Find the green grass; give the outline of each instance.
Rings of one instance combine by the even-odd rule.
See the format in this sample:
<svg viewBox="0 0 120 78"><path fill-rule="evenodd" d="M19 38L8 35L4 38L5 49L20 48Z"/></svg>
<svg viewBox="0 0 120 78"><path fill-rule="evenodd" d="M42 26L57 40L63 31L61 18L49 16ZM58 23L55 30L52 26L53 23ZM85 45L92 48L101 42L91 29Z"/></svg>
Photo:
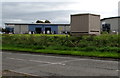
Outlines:
<svg viewBox="0 0 120 78"><path fill-rule="evenodd" d="M120 36L117 35L105 34L97 36L82 36L76 37L67 35L51 34L4 34L1 36L0 34L0 41L1 41L3 45L2 49L5 50L25 51L34 52L48 53L61 54L77 55L84 56L88 56L103 57L120 58L119 55L120 51L119 44Z"/></svg>
<svg viewBox="0 0 120 78"><path fill-rule="evenodd" d="M104 52L94 51L90 52L80 51L69 51L61 50L57 50L43 49L35 49L37 50L29 48L24 48L12 46L4 46L3 45L2 50L6 50L17 51L24 51L29 52L42 53L48 53L52 54L50 53L55 54L60 54L67 55L65 54L70 55L84 56L90 56L99 57L103 57L116 58L120 58L119 55L119 53L113 52Z"/></svg>

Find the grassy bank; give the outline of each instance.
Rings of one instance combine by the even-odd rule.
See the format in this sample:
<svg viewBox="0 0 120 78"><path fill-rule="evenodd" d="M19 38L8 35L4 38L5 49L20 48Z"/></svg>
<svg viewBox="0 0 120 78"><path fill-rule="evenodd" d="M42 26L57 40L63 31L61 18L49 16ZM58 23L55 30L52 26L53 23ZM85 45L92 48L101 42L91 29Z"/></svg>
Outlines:
<svg viewBox="0 0 120 78"><path fill-rule="evenodd" d="M103 57L116 58L120 58L118 54L119 53L113 52L103 52L93 51L89 52L81 51L72 51L66 50L68 51L64 50L57 50L43 49L38 49L24 48L12 46L3 46L2 50L3 48L3 50L16 51L24 51L28 52L41 53L48 53L52 54L50 53L54 54L58 54L67 55L65 54L71 55L84 56L90 56L99 57Z"/></svg>
<svg viewBox="0 0 120 78"><path fill-rule="evenodd" d="M22 51L39 52L44 53L48 53L65 54L75 55L88 56L105 57L119 58L119 54L120 50L119 45L120 36L116 35L111 35L107 34L96 36L84 36L74 37L63 35L50 35L36 34L32 35L26 34L19 34L21 35L15 34L6 34L2 35L2 42L3 46L2 49L5 50L9 50Z"/></svg>

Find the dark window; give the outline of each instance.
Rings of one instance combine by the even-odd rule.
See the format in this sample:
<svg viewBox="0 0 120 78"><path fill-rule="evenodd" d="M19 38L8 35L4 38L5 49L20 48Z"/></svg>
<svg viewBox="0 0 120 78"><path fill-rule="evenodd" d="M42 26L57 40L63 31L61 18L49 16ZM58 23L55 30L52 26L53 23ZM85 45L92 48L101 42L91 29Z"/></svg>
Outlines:
<svg viewBox="0 0 120 78"><path fill-rule="evenodd" d="M109 34L110 30L110 24L103 24L102 26L102 30L108 32Z"/></svg>

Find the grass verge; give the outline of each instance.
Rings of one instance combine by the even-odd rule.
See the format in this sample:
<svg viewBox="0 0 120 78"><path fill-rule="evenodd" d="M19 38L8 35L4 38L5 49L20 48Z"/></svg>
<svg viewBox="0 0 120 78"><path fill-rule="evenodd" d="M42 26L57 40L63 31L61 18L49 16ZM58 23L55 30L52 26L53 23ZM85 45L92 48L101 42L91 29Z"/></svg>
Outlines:
<svg viewBox="0 0 120 78"><path fill-rule="evenodd" d="M24 48L12 46L4 46L3 45L2 50L16 51L24 51L29 52L42 53L56 54L67 55L71 55L84 56L88 56L99 57L110 58L114 58L119 59L120 58L119 55L120 53L114 52L105 52L93 51L89 52L81 51L71 51L57 50L43 49L38 49Z"/></svg>

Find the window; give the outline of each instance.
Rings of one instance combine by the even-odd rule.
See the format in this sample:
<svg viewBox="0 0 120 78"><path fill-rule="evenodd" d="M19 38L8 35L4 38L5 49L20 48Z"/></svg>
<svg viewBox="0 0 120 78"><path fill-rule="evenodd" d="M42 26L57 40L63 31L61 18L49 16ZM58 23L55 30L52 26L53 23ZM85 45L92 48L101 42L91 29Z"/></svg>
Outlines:
<svg viewBox="0 0 120 78"><path fill-rule="evenodd" d="M105 31L109 33L110 31L110 24L102 24L102 31Z"/></svg>

